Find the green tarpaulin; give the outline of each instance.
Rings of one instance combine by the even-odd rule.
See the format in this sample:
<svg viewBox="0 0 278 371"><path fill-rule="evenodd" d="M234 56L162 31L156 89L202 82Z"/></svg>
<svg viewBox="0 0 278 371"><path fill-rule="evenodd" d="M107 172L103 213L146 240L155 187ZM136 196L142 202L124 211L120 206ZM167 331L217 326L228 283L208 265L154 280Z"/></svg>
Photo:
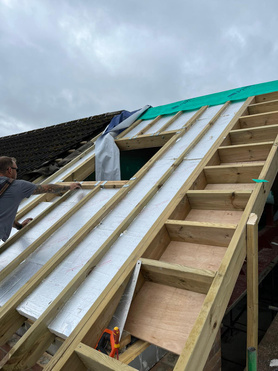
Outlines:
<svg viewBox="0 0 278 371"><path fill-rule="evenodd" d="M152 107L147 110L139 119L153 119L159 115L172 115L180 111L187 111L199 109L201 107L206 105L211 106L221 104L223 104L228 101L237 101L244 100L251 96L269 93L271 92L278 91L278 80L274 81L239 88L217 93L194 98L183 100L178 102L156 107Z"/></svg>

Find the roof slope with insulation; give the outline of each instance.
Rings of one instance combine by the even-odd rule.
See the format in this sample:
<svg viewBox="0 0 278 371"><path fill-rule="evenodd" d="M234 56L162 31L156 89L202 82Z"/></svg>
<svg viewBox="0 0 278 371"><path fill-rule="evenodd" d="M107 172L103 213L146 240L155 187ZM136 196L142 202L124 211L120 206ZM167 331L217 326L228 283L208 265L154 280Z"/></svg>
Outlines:
<svg viewBox="0 0 278 371"><path fill-rule="evenodd" d="M1 246L0 299L1 342L5 342L28 320L32 325L1 362L3 369L25 369L32 366L57 338L63 339L63 343L46 366L45 370L108 370L133 370L132 361L138 354L138 343L143 348L152 344L180 355L174 370L202 370L205 364L247 252L256 250L258 223L268 194L277 173L278 93L265 91L258 95L194 109L137 121L114 139L121 151L155 147L159 150L141 169L128 180L91 182L84 181L94 170L94 146L89 148L48 178L45 182L68 182L74 180L83 181L83 189L60 197L37 196L22 203L18 215L19 219L30 213L36 217L28 226L16 233ZM97 352L94 348L102 332L110 323L134 270L139 265L140 271L134 296L124 326L125 331L140 340L120 355L119 361ZM250 270L249 285L256 281L255 270ZM248 335L247 344L253 344L257 340ZM253 320L256 324L256 313L252 312Z"/></svg>

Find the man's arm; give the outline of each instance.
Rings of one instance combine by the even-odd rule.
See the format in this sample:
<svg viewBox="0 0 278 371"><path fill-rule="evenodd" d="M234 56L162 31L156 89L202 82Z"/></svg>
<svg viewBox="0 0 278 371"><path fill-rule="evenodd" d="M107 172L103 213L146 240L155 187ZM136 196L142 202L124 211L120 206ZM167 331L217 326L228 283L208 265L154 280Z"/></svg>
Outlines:
<svg viewBox="0 0 278 371"><path fill-rule="evenodd" d="M65 185L49 184L37 185L34 191L33 190L33 195L47 193L58 193L65 192L69 190L80 189L82 188L80 183L72 183L68 186L69 185Z"/></svg>

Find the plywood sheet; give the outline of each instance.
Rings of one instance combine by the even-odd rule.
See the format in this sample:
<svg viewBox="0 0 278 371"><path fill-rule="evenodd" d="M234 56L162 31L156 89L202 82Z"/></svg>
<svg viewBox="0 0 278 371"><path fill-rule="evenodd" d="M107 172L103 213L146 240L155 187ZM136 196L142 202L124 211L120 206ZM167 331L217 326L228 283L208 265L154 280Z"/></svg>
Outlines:
<svg viewBox="0 0 278 371"><path fill-rule="evenodd" d="M204 245L192 243L183 242L175 241L171 241L162 255L160 259L162 261L183 265L194 268L203 269L207 269L217 271L220 265L226 251L226 247Z"/></svg>
<svg viewBox="0 0 278 371"><path fill-rule="evenodd" d="M223 223L232 224L237 224L239 221L241 217L243 212L242 211L220 210L202 210L192 209L188 214L185 219L187 221L207 222L216 223L220 223L225 224Z"/></svg>
<svg viewBox="0 0 278 371"><path fill-rule="evenodd" d="M206 295L149 282L145 283L133 302L126 324L126 330L132 334L132 335L175 353L180 354L190 333L200 311Z"/></svg>

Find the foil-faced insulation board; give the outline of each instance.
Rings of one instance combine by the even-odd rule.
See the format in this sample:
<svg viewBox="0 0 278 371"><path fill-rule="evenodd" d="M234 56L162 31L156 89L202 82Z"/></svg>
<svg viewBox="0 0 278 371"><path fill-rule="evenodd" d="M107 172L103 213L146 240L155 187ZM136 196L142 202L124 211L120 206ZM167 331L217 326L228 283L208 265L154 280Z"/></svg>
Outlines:
<svg viewBox="0 0 278 371"><path fill-rule="evenodd" d="M96 214L120 189L101 189L78 210L37 249L0 283L0 304L1 306L31 278L68 240L82 228L84 224ZM3 263L13 258L13 254L17 255L22 251L23 247L26 248L45 231L61 218L64 214L73 208L90 190L81 190L74 193L70 196L68 200L62 203L42 219L36 226L36 228L30 230L21 238L1 255L1 266L2 264L2 256L3 254Z"/></svg>
<svg viewBox="0 0 278 371"><path fill-rule="evenodd" d="M219 137L243 103L234 103L229 106L201 139L199 143L188 153L169 179L165 183L117 240L74 294L57 316L50 324L49 329L61 337L68 337L73 330L88 310L94 303L146 234L177 193L211 147ZM100 247L144 197L194 139L210 121L222 106L215 106L207 109L192 127L180 138L168 150L149 170L139 182L96 228L88 234L85 238L65 260L39 285L35 291L18 306L18 312L31 319L37 319L78 272L85 263Z"/></svg>

